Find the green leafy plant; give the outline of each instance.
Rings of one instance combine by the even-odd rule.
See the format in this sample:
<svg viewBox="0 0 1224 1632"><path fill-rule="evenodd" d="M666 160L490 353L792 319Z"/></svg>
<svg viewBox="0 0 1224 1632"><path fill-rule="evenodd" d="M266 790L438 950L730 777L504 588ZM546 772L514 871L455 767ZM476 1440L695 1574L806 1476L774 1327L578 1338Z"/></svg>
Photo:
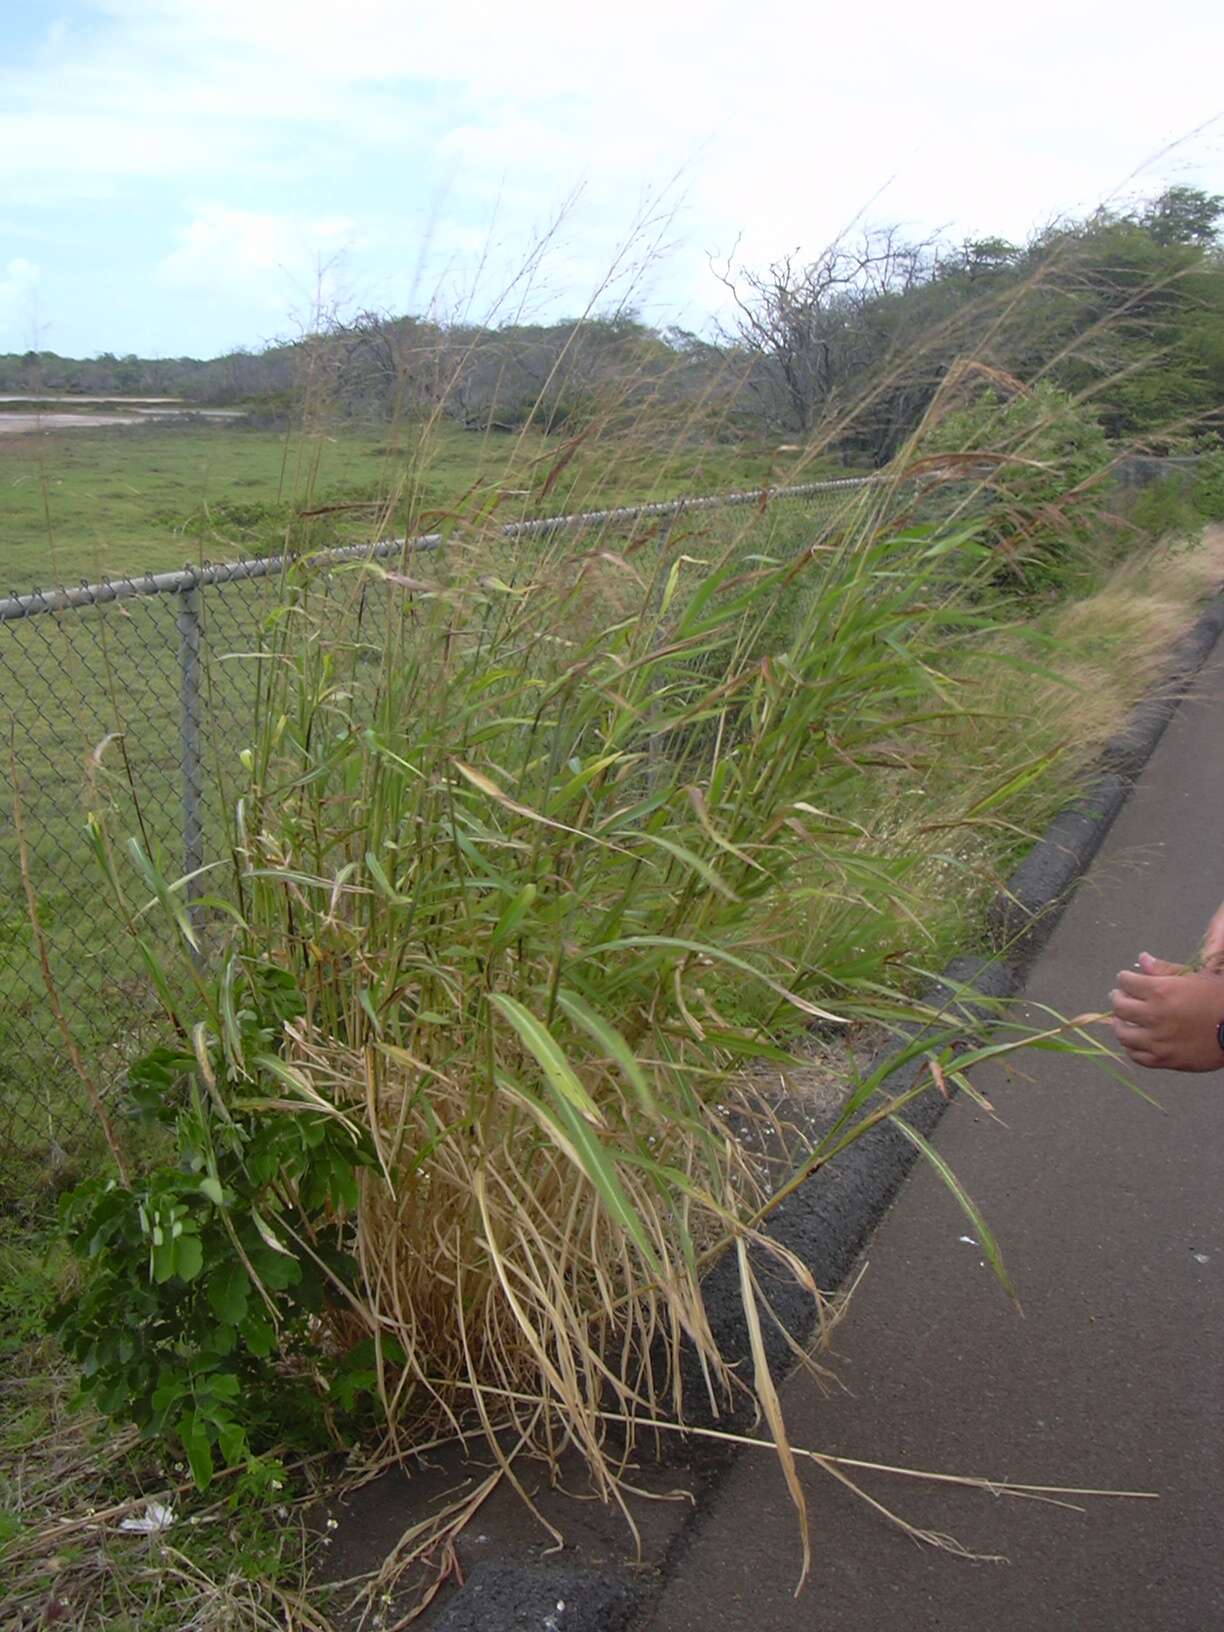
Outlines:
<svg viewBox="0 0 1224 1632"><path fill-rule="evenodd" d="M334 1412L352 1411L360 1386L361 1357L350 1344L344 1354L327 1341L327 1313L350 1295L355 1269L350 1252L359 1175L372 1159L369 1142L348 1120L329 1110L280 1056L281 1028L302 1012L303 1002L287 972L267 967L244 969L231 959L217 991L218 1008L226 1017L224 1037L197 1026L189 1050L160 1046L131 1067L128 1079L132 1103L143 1116L171 1125L178 1159L129 1184L98 1178L76 1188L61 1203L61 1225L84 1271L84 1284L58 1307L50 1325L81 1368L81 1394L104 1413L183 1450L199 1488L207 1488L216 1466L241 1463L285 1440L299 1447L324 1441Z"/></svg>
<svg viewBox="0 0 1224 1632"><path fill-rule="evenodd" d="M1187 477L1178 473L1146 484L1140 491L1130 508L1130 520L1154 540L1186 538L1198 532L1202 525L1203 515L1196 502L1196 496Z"/></svg>

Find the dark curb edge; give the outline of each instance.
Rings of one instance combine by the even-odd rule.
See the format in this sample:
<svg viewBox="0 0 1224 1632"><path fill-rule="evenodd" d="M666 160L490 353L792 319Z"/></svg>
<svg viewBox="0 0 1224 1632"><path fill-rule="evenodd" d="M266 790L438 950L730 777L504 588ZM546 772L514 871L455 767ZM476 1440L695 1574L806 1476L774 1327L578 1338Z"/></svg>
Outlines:
<svg viewBox="0 0 1224 1632"><path fill-rule="evenodd" d="M610 1572L543 1564L526 1566L489 1560L478 1564L438 1618L431 1623L432 1632L558 1632L623 1632L643 1601L643 1593L625 1577Z"/></svg>
<svg viewBox="0 0 1224 1632"><path fill-rule="evenodd" d="M923 1003L952 1012L972 1009L974 994L988 1000L1014 996L1048 938L1194 678L1224 632L1224 591L1217 594L1171 651L1164 680L1133 709L1125 728L1106 744L1086 792L1056 817L995 897L986 916L991 956L960 956L920 995ZM919 1157L917 1150L895 1128L885 1124L857 1141L826 1168L820 1169L778 1208L768 1228L771 1236L798 1256L827 1293L841 1285ZM654 1593L620 1572L489 1562L479 1566L434 1624L438 1632L507 1632L519 1627L569 1632L622 1632ZM706 1301L713 1336L732 1363L750 1354L736 1264L726 1255L705 1278ZM813 1334L812 1300L793 1279L766 1261L754 1265L779 1320L796 1335ZM932 1093L916 1100L905 1115L923 1135L931 1135L947 1104ZM793 1355L773 1323L763 1334L771 1367L779 1374L789 1370ZM924 1067L912 1061L884 1079L888 1092L904 1093ZM892 1046L871 1063L875 1069L897 1051ZM691 1421L703 1426L700 1410L692 1411ZM699 1389L689 1389L690 1401L702 1398ZM690 1518L672 1551L693 1524Z"/></svg>

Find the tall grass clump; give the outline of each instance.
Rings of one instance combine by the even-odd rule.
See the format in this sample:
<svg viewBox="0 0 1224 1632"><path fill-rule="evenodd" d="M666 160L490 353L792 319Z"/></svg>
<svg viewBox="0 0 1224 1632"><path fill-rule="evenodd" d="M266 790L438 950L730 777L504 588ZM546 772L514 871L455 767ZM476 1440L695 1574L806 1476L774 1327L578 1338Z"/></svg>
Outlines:
<svg viewBox="0 0 1224 1632"><path fill-rule="evenodd" d="M1084 574L1086 549L1100 529L1104 504L1103 483L1111 467L1111 450L1090 406L1045 381L1031 388L993 370L966 368L959 380L955 370L934 405L919 443L927 457L950 454L964 467L979 461L986 467L969 508L978 519L980 536L993 549L995 582L1027 595L1067 589ZM969 401L958 401L968 391Z"/></svg>
<svg viewBox="0 0 1224 1632"><path fill-rule="evenodd" d="M512 1478L515 1453L579 1448L604 1495L615 1495L627 1423L684 1418L688 1352L717 1407L754 1398L785 1445L762 1343L758 1250L781 1259L820 1302L806 1269L760 1234L784 1143L769 1092L734 1062L785 1051L800 1029L881 1008L888 958L831 938L809 956L801 924L814 899L861 904L901 891L886 860L865 855L858 818L882 744L937 745L962 706L942 666L983 616L963 603L991 565L970 535L882 529L874 495L823 546L770 555L766 520L752 515L722 542L685 526L624 541L510 549L475 525L454 528L440 549L343 571L295 564L252 663L261 679L258 718L233 806L230 857L200 879L170 881L160 861L94 818L96 853L165 1008L165 1042L130 1073L132 1097L173 1146L172 1161L128 1182L95 1181L75 1191L64 1212L87 1276L58 1319L101 1407L182 1444L202 1484L218 1466L281 1445L342 1440L366 1420L403 1450L443 1432L481 1431ZM708 1327L699 1278L714 1248L737 1248L755 1377L731 1371ZM147 932L150 909L176 923L182 967L166 964ZM866 1103L837 1129L837 1149L880 1116Z"/></svg>

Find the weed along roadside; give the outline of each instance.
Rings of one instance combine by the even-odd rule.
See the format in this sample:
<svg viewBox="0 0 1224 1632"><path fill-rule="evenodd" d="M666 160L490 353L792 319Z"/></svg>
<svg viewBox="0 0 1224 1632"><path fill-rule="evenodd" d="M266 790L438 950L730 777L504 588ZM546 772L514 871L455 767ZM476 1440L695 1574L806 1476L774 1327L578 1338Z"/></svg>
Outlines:
<svg viewBox="0 0 1224 1632"><path fill-rule="evenodd" d="M74 1166L89 1128L99 1133L88 1099L47 1088L65 1059L63 1034L37 999L43 988L42 951L58 993L105 1081L121 1078L150 1024L138 949L92 887L96 863L78 813L83 793L80 760L121 760L123 786L109 776L106 794L124 810L118 821L137 829L146 852L163 848L190 874L222 844L230 768L249 738L263 619L274 616L283 573L297 557L283 554L0 599L0 676L18 731L13 747L14 803L24 811L31 880L38 897L40 953L22 918L10 917L0 952L0 984L11 1042L6 1101L0 1120L0 1194L16 1204L29 1176ZM573 540L624 541L626 533L664 531L682 514L705 544L743 528L742 517L767 495L735 492L498 525L498 546L535 552L540 538L564 531ZM811 543L835 529L842 510L879 484L876 478L842 479L773 490L767 520L753 525L755 540L789 550L801 531ZM370 556L391 570L407 551L402 539L373 545L338 546L313 554L315 594L360 637L366 593L352 603L350 575ZM443 533L414 537L411 556L444 548ZM16 878L21 872L14 832L7 847Z"/></svg>

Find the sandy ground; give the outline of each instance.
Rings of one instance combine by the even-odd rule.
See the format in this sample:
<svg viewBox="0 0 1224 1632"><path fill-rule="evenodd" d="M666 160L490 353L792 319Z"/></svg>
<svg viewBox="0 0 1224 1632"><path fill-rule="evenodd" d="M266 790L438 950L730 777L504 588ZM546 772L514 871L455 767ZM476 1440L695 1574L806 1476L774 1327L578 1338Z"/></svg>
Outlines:
<svg viewBox="0 0 1224 1632"><path fill-rule="evenodd" d="M132 414L113 413L35 412L28 413L19 411L0 413L0 437L40 432L76 430L168 422L190 416L218 420L230 420L242 417L242 410L169 408L165 409L144 409Z"/></svg>

